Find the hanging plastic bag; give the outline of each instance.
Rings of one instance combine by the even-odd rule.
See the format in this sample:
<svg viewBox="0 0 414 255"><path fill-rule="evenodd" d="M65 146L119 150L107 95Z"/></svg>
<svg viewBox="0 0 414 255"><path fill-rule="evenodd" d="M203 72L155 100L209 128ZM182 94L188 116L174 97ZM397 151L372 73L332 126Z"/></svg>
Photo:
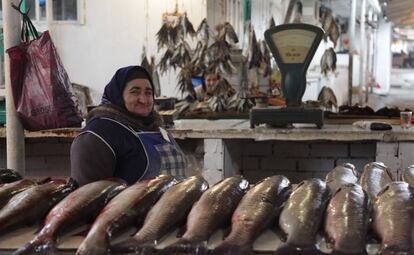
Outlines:
<svg viewBox="0 0 414 255"><path fill-rule="evenodd" d="M22 35L21 35L22 43L7 50L10 60L10 73L12 92L16 109L23 126L26 130L35 131L49 129L69 127L79 127L83 119L79 115L75 105L74 97L72 93L72 85L59 57L48 31L39 36L34 26L26 14L19 11L23 17Z"/></svg>

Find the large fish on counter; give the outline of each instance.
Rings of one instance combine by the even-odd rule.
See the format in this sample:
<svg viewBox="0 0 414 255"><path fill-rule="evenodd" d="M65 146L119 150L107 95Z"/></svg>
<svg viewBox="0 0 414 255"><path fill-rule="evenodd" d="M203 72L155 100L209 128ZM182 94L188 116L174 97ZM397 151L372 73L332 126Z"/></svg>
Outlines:
<svg viewBox="0 0 414 255"><path fill-rule="evenodd" d="M160 199L151 209L145 219L143 227L131 238L113 246L110 247L111 254L124 254L130 252L135 252L143 254L151 254L160 238L184 222L193 204L200 198L204 191L208 189L208 183L200 176L192 176L177 184L167 190Z"/></svg>
<svg viewBox="0 0 414 255"><path fill-rule="evenodd" d="M407 255L414 254L414 189L404 182L394 182L387 185L378 195L373 207L373 229L375 233L381 241L381 250L379 254L390 254Z"/></svg>
<svg viewBox="0 0 414 255"><path fill-rule="evenodd" d="M50 209L57 203L76 188L78 186L72 181L67 182L64 180L54 180L41 185L31 187L13 196L8 202L0 211L0 234L16 227L28 224L33 224L37 222L40 222Z"/></svg>
<svg viewBox="0 0 414 255"><path fill-rule="evenodd" d="M355 169L355 166L349 163L344 164L336 167L328 173L325 179L326 184L331 192L332 194L336 192L337 189L346 184L350 184L357 183L358 181L358 173Z"/></svg>
<svg viewBox="0 0 414 255"><path fill-rule="evenodd" d="M393 181L392 175L389 169L386 165L381 162L373 162L365 165L363 172L360 178L359 183L363 189L367 192L369 197L371 201L376 197L380 190Z"/></svg>
<svg viewBox="0 0 414 255"><path fill-rule="evenodd" d="M230 177L218 183L204 193L199 200L193 207L190 212L187 219L186 231L180 240L176 243L164 249L162 254L172 254L176 252L185 252L189 254L198 254L203 251L207 251L206 244L213 232L229 223L232 215L239 202L242 198L248 188L248 181L238 175L233 177Z"/></svg>
<svg viewBox="0 0 414 255"><path fill-rule="evenodd" d="M410 186L414 188L414 165L411 165L403 170L400 177L400 180L405 182L409 184Z"/></svg>
<svg viewBox="0 0 414 255"><path fill-rule="evenodd" d="M125 184L115 180L101 180L84 185L70 194L53 208L48 214L45 220L44 225L40 232L29 242L16 251L13 255L32 254L56 254L56 241L59 235L94 220L97 215L108 202L121 191L125 188Z"/></svg>
<svg viewBox="0 0 414 255"><path fill-rule="evenodd" d="M107 254L110 240L118 233L128 227L133 226L138 226L141 218L143 220L150 209L164 192L173 185L177 183L176 179L173 176L162 175L152 179L139 182L129 187L124 190L108 203L94 222L87 236L78 249L76 255L94 255Z"/></svg>
<svg viewBox="0 0 414 255"><path fill-rule="evenodd" d="M368 197L365 191L358 184L348 183L336 190L327 207L325 219L325 230L327 242L333 249L333 254L352 255L360 255L367 254L366 249L366 238L370 214Z"/></svg>
<svg viewBox="0 0 414 255"><path fill-rule="evenodd" d="M221 244L210 253L219 255L226 254L251 254L254 240L266 229L270 227L276 220L281 208L291 192L291 185L289 181L285 176L277 175L265 179L258 183L247 192L240 202L232 216L232 224L230 233Z"/></svg>
<svg viewBox="0 0 414 255"><path fill-rule="evenodd" d="M11 169L1 168L0 169L0 183L9 183L19 180L23 179L22 178L22 176L16 171Z"/></svg>
<svg viewBox="0 0 414 255"><path fill-rule="evenodd" d="M10 183L4 184L0 186L0 208L1 208L15 195L31 187L36 185L36 182L26 179L22 179L24 180L20 180Z"/></svg>
<svg viewBox="0 0 414 255"><path fill-rule="evenodd" d="M275 254L317 254L318 251L315 245L316 243L316 236L321 227L323 216L329 200L329 190L326 185L322 180L313 178L301 182L293 191L281 213L279 220L279 226L283 234L286 241L276 252Z"/></svg>

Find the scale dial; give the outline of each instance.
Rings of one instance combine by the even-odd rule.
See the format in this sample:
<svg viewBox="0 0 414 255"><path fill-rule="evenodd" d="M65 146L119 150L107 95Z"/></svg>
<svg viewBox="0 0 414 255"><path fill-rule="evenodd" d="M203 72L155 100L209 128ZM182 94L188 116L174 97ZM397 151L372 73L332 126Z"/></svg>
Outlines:
<svg viewBox="0 0 414 255"><path fill-rule="evenodd" d="M278 51L282 61L285 64L300 64L304 63L307 56L312 45L315 40L317 34L312 31L300 29L289 29L280 31L271 35L272 40Z"/></svg>

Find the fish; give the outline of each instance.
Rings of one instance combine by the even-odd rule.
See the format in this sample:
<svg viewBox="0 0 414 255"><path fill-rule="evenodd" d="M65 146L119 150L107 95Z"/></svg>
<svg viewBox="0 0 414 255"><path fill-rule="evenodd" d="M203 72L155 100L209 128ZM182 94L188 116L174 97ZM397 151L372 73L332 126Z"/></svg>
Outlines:
<svg viewBox="0 0 414 255"><path fill-rule="evenodd" d="M196 33L200 43L201 43L204 45L208 45L209 41L213 36L213 33L209 25L208 26L207 18L204 18L201 22L197 29Z"/></svg>
<svg viewBox="0 0 414 255"><path fill-rule="evenodd" d="M238 92L229 98L226 108L227 110L231 111L244 112L248 112L252 107L253 109L254 105L253 101L245 96L244 97L242 92Z"/></svg>
<svg viewBox="0 0 414 255"><path fill-rule="evenodd" d="M251 48L250 46L252 43L252 26L251 22L247 22L245 26L245 31L243 41L242 52L243 62L248 63L249 61Z"/></svg>
<svg viewBox="0 0 414 255"><path fill-rule="evenodd" d="M322 16L320 21L322 25L322 28L325 32L323 38L326 42L328 37L328 36L330 33L330 31L331 25L334 19L333 20L332 11L329 9L327 8L326 7L322 13Z"/></svg>
<svg viewBox="0 0 414 255"><path fill-rule="evenodd" d="M178 67L182 68L185 65L191 62L191 48L187 42L185 41L181 41L174 50L173 53L173 54L170 60L170 65L172 65L174 67Z"/></svg>
<svg viewBox="0 0 414 255"><path fill-rule="evenodd" d="M260 70L262 71L263 77L267 77L267 76L271 75L271 56L270 51L268 47L266 42L263 40L260 45L261 47L262 56L262 60L260 66Z"/></svg>
<svg viewBox="0 0 414 255"><path fill-rule="evenodd" d="M22 176L16 171L11 169L1 168L0 169L0 184L3 183L8 183L23 179L22 178Z"/></svg>
<svg viewBox="0 0 414 255"><path fill-rule="evenodd" d="M230 222L231 217L238 204L249 187L248 181L240 176L234 176L225 179L216 184L205 192L203 194L197 203L192 208L187 218L186 231L180 240L163 250L160 254L172 254L176 252L185 252L189 254L198 254L202 250L207 253L206 244L210 236L218 229L223 227Z"/></svg>
<svg viewBox="0 0 414 255"><path fill-rule="evenodd" d="M266 229L270 227L277 219L283 205L289 196L291 191L291 186L290 181L285 177L280 175L276 175L264 179L253 186L243 197L232 216L231 233L210 253L215 255L230 254L251 254L253 247L253 241Z"/></svg>
<svg viewBox="0 0 414 255"><path fill-rule="evenodd" d="M355 169L354 165L350 163L344 163L344 164L336 167L328 173L325 179L325 181L331 193L331 194L335 193L337 189L346 184L354 184L358 182L358 173Z"/></svg>
<svg viewBox="0 0 414 255"><path fill-rule="evenodd" d="M363 172L359 180L359 183L362 187L368 194L371 201L374 201L374 199L383 188L389 183L393 182L393 178L391 173L388 167L384 163L380 162L373 162L364 166Z"/></svg>
<svg viewBox="0 0 414 255"><path fill-rule="evenodd" d="M109 201L126 187L126 185L123 181L114 179L102 180L89 183L79 188L71 193L56 205L48 214L44 222L43 228L40 231L33 239L21 247L12 254L16 255L31 254L35 252L38 254L56 254L57 252L56 244L58 236L59 236L84 224L93 221L100 211Z"/></svg>
<svg viewBox="0 0 414 255"><path fill-rule="evenodd" d="M190 63L183 65L179 73L178 78L178 87L179 91L183 94L186 92L190 92L188 93L193 94L195 93L194 88L192 83L193 65Z"/></svg>
<svg viewBox="0 0 414 255"><path fill-rule="evenodd" d="M273 17L274 16L272 16L269 22L269 27L267 28L271 28L276 26L275 21Z"/></svg>
<svg viewBox="0 0 414 255"><path fill-rule="evenodd" d="M0 211L0 233L4 233L20 226L33 224L42 220L49 210L57 203L76 188L77 184L71 179L67 182L59 179L60 180L54 180L41 185L34 185L12 197L3 207Z"/></svg>
<svg viewBox="0 0 414 255"><path fill-rule="evenodd" d="M121 192L106 205L94 222L86 237L79 247L76 253L78 255L105 255L109 250L109 243L112 238L121 231L130 226L134 225L139 226L140 220L143 219L148 212L166 190L178 182L173 176L162 175L152 179L138 182L130 186Z"/></svg>
<svg viewBox="0 0 414 255"><path fill-rule="evenodd" d="M318 96L318 100L320 104L326 111L333 111L333 110L337 111L338 106L337 99L334 92L333 91L330 87L324 86L321 90Z"/></svg>
<svg viewBox="0 0 414 255"><path fill-rule="evenodd" d="M321 179L311 178L300 183L293 191L286 203L279 217L279 227L282 232L282 240L286 242L273 254L301 254L312 251L318 251L316 245L316 236L321 227L323 216L329 200L330 196L329 190L326 185Z"/></svg>
<svg viewBox="0 0 414 255"><path fill-rule="evenodd" d="M259 68L263 58L263 55L261 51L260 45L257 40L256 37L255 32L252 28L252 39L250 47L251 47L249 54L248 67L250 69L255 68Z"/></svg>
<svg viewBox="0 0 414 255"><path fill-rule="evenodd" d="M1 185L0 188L0 208L1 208L6 205L9 200L15 195L33 186L38 185L34 181L27 179L24 179Z"/></svg>
<svg viewBox="0 0 414 255"><path fill-rule="evenodd" d="M325 231L327 243L333 248L333 254L354 255L360 255L367 254L366 249L366 237L369 226L370 213L367 194L360 185L353 183L347 183L336 190L331 199L326 210L325 223Z"/></svg>
<svg viewBox="0 0 414 255"><path fill-rule="evenodd" d="M393 182L385 186L378 195L373 207L373 212L372 217L373 221L372 226L374 232L381 241L381 249L379 254L399 254L401 255L414 253L414 238L413 231L414 221L414 189L405 182Z"/></svg>
<svg viewBox="0 0 414 255"><path fill-rule="evenodd" d="M329 71L335 72L336 70L336 65L337 59L336 54L333 48L331 46L329 49L325 50L324 54L322 55L320 65L321 69L321 73L323 73L326 77Z"/></svg>
<svg viewBox="0 0 414 255"><path fill-rule="evenodd" d="M209 64L208 69L212 71L213 72L219 73L220 72L224 74L231 74L233 73L235 69L232 63L231 56L231 45L224 40L223 40L217 39L219 40L215 40L213 44L209 46L207 54L207 62L209 62Z"/></svg>
<svg viewBox="0 0 414 255"><path fill-rule="evenodd" d="M333 20L330 26L329 32L328 36L329 38L333 43L334 44L334 48L336 47L338 39L340 35L340 29L336 21L334 20Z"/></svg>
<svg viewBox="0 0 414 255"><path fill-rule="evenodd" d="M140 230L131 238L111 246L110 249L111 254L123 254L129 252L134 252L144 254L150 254L154 251L155 247L154 247L161 238L170 231L184 222L192 206L208 188L208 184L204 178L200 176L193 176L188 178L168 189L151 209L148 213L145 219L144 224Z"/></svg>
<svg viewBox="0 0 414 255"><path fill-rule="evenodd" d="M163 19L163 22L161 27L160 30L156 33L158 50L159 50L164 47L169 45L171 40L172 28L173 30L172 25L167 19Z"/></svg>
<svg viewBox="0 0 414 255"><path fill-rule="evenodd" d="M238 37L233 27L229 22L225 22L223 27L224 39L227 43L232 44L237 44L239 41Z"/></svg>
<svg viewBox="0 0 414 255"><path fill-rule="evenodd" d="M404 169L400 175L400 180L405 182L409 184L412 187L414 187L414 165L412 165Z"/></svg>
<svg viewBox="0 0 414 255"><path fill-rule="evenodd" d="M302 23L303 11L303 5L301 1L297 1L295 5L293 17L293 23Z"/></svg>
<svg viewBox="0 0 414 255"><path fill-rule="evenodd" d="M141 65L148 73L152 74L153 70L149 62L147 57L146 50L145 46L144 46L142 51L141 58Z"/></svg>
<svg viewBox="0 0 414 255"><path fill-rule="evenodd" d="M193 37L197 34L196 33L192 24L188 18L186 11L185 13L180 16L179 19L177 27L178 34L181 40L184 40L187 35L189 35L192 37Z"/></svg>

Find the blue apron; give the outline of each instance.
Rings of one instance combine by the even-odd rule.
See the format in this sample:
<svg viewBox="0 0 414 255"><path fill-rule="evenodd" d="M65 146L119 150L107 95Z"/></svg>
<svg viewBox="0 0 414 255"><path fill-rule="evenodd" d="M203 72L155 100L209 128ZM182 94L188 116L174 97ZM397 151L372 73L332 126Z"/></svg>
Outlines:
<svg viewBox="0 0 414 255"><path fill-rule="evenodd" d="M184 154L180 148L171 135L164 129L160 128L160 132L133 132L138 139L142 145L146 154L147 162L146 170L143 175L140 179L147 179L156 176L160 174L167 174L175 176L184 176L185 172L184 172L186 163Z"/></svg>

